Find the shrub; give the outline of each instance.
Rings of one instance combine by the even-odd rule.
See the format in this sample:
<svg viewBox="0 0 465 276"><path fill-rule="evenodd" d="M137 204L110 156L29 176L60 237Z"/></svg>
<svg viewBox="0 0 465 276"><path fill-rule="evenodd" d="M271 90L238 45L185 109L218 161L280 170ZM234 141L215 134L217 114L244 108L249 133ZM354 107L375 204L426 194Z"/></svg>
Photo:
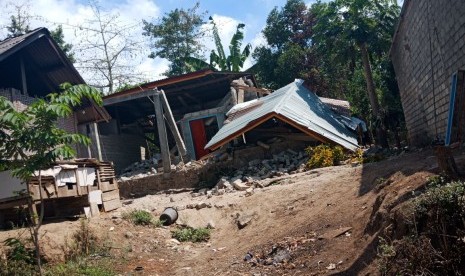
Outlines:
<svg viewBox="0 0 465 276"><path fill-rule="evenodd" d="M210 238L210 229L204 228L196 228L186 227L184 228L178 229L172 232L172 237L182 242L190 241L193 242L201 242L208 241Z"/></svg>
<svg viewBox="0 0 465 276"><path fill-rule="evenodd" d="M132 222L135 225L153 225L154 221L152 216L148 211L142 210L133 210L129 212L124 214L123 213L123 218L128 220Z"/></svg>
<svg viewBox="0 0 465 276"><path fill-rule="evenodd" d="M72 239L70 245L66 239L65 241L65 245L63 249L65 253L65 259L68 260L74 261L83 257L86 257L92 254L106 255L109 249L109 248L104 246L89 226L87 219L81 219L80 224L80 228L73 234Z"/></svg>
<svg viewBox="0 0 465 276"><path fill-rule="evenodd" d="M9 248L6 251L6 260L0 260L0 275L13 275L17 276L28 275L33 275L37 273L35 265L36 263L35 250L26 246L23 241L17 238L8 238L2 243Z"/></svg>
<svg viewBox="0 0 465 276"><path fill-rule="evenodd" d="M333 146L322 144L315 147L307 147L306 151L310 158L307 163L308 168L319 168L324 167L333 166L337 164L344 159L344 152L341 146Z"/></svg>
<svg viewBox="0 0 465 276"><path fill-rule="evenodd" d="M411 211L405 222L409 227L405 236L389 245L385 242L380 243L379 251L384 252L391 245L393 254L377 254L380 259L380 269L383 274L394 275L465 275L465 182L453 182L443 185L444 180L439 177L429 178L429 186L424 193L406 205L405 209Z"/></svg>

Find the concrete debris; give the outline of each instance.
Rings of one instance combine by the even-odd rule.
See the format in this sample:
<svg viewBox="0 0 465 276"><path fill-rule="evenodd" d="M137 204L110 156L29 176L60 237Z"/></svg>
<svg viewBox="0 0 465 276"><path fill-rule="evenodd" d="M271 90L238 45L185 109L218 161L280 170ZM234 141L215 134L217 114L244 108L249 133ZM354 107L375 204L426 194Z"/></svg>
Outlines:
<svg viewBox="0 0 465 276"><path fill-rule="evenodd" d="M292 174L301 173L306 170L306 164L308 157L304 151L298 152L291 149L289 149L278 154L273 155L273 159L260 160L256 159L248 162L248 166L243 167L235 171L233 176L230 177L226 176L221 177L214 188L211 191L211 195L217 196L236 191L246 191L246 196L253 195L253 188L263 188L277 182L278 181L270 182L275 178L284 177ZM202 195L202 190L197 194L192 194L193 197ZM210 197L210 193L206 192L209 199Z"/></svg>
<svg viewBox="0 0 465 276"><path fill-rule="evenodd" d="M163 169L161 166L161 162L160 157L161 156L157 155L153 158L136 162L130 165L123 170L118 179L122 181L127 181L146 177L163 173ZM185 171L198 168L204 165L205 161L193 161L185 164L182 162L177 163L177 165L171 165L171 171Z"/></svg>
<svg viewBox="0 0 465 276"><path fill-rule="evenodd" d="M243 216L239 216L237 220L237 224L239 229L243 229L244 228L250 224L253 218L251 215L241 215Z"/></svg>
<svg viewBox="0 0 465 276"><path fill-rule="evenodd" d="M252 186L251 188L248 188L245 193L246 196L250 196L254 194L254 190Z"/></svg>

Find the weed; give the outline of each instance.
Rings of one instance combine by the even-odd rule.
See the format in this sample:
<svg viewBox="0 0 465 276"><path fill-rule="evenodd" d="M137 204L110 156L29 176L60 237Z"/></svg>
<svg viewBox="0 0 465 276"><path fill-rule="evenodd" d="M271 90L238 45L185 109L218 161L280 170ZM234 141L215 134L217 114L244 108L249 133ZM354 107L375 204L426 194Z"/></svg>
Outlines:
<svg viewBox="0 0 465 276"><path fill-rule="evenodd" d="M0 260L0 275L7 276L24 276L37 275L38 273L35 265L28 263L24 261L10 260Z"/></svg>
<svg viewBox="0 0 465 276"><path fill-rule="evenodd" d="M342 147L338 146L333 146L322 144L315 147L309 147L305 149L310 158L307 163L308 168L318 168L332 166L336 165L345 158L345 156Z"/></svg>
<svg viewBox="0 0 465 276"><path fill-rule="evenodd" d="M196 228L186 227L184 228L178 229L172 232L172 237L182 242L190 241L193 242L201 242L208 241L210 238L210 229L204 228Z"/></svg>
<svg viewBox="0 0 465 276"><path fill-rule="evenodd" d="M56 276L54 275L60 276L75 275L98 276L111 276L116 274L111 269L108 264L101 262L94 264L90 264L87 260L81 259L73 261L56 265L47 269L45 275L50 276Z"/></svg>
<svg viewBox="0 0 465 276"><path fill-rule="evenodd" d="M23 262L30 264L34 264L35 262L35 253L34 249L27 248L22 241L16 238L9 238L4 241L4 245L5 245L11 248L10 249L7 253L7 256L8 260Z"/></svg>
<svg viewBox="0 0 465 276"><path fill-rule="evenodd" d="M428 179L430 184L424 193L406 205L406 209L411 211L410 217L407 216L405 223L409 226L408 232L404 237L389 244L384 241L379 243L378 256L380 260L380 269L383 274L394 275L465 275L465 182L453 182L443 185L444 180L439 176Z"/></svg>
<svg viewBox="0 0 465 276"><path fill-rule="evenodd" d="M65 259L71 261L84 257L86 257L92 254L106 255L109 248L101 243L96 235L89 226L87 219L81 219L80 228L73 234L71 243L70 245L66 239L65 241L65 245L63 249L65 253Z"/></svg>
<svg viewBox="0 0 465 276"><path fill-rule="evenodd" d="M131 211L123 214L123 218L130 221L135 225L154 225L154 220L152 216L148 211L142 210L133 210Z"/></svg>

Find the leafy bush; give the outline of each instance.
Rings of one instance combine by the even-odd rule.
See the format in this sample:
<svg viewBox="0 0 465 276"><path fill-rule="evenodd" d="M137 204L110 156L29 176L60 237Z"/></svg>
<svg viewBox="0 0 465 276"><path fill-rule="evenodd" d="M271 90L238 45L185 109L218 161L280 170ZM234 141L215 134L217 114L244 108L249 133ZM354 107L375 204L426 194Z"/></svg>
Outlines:
<svg viewBox="0 0 465 276"><path fill-rule="evenodd" d="M9 248L6 251L6 260L0 260L0 275L19 275L17 276L26 275L33 275L37 272L35 267L36 261L35 254L35 250L26 246L23 241L17 238L8 238L2 243Z"/></svg>
<svg viewBox="0 0 465 276"><path fill-rule="evenodd" d="M308 168L318 168L332 166L336 165L344 159L344 152L341 146L333 146L322 144L315 147L309 147L305 149L310 158L307 163Z"/></svg>
<svg viewBox="0 0 465 276"><path fill-rule="evenodd" d="M124 214L123 213L123 218L128 220L132 222L133 224L138 225L152 225L153 223L153 218L151 214L147 211L143 210L133 210L129 212Z"/></svg>
<svg viewBox="0 0 465 276"><path fill-rule="evenodd" d="M425 192L406 206L406 210L412 211L405 221L408 227L408 233L402 238L395 241L390 245L394 254L378 254L381 264L380 269L384 274L393 275L465 275L465 182L452 182L444 185L442 177L434 177L429 179L430 186ZM378 249L385 252L387 247L386 243L381 243Z"/></svg>
<svg viewBox="0 0 465 276"><path fill-rule="evenodd" d="M188 227L184 228L178 229L172 232L172 237L182 242L190 241L193 242L201 242L208 241L210 238L210 229L204 228L195 228Z"/></svg>

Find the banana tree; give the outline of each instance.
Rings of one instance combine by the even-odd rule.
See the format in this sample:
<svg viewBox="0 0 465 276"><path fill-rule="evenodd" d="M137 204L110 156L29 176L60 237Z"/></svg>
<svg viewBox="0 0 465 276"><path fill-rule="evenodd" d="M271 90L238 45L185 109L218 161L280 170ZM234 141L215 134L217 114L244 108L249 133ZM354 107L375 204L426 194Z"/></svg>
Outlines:
<svg viewBox="0 0 465 276"><path fill-rule="evenodd" d="M249 57L252 47L250 43L246 45L244 49L241 51L242 44L244 37L243 29L246 25L242 23L237 25L235 33L231 39L229 47L229 56L226 56L219 33L218 28L216 24L210 16L211 23L213 26L213 38L215 43L216 49L211 51L209 63L201 59L193 57L187 57L185 60L186 65L193 71L208 68L221 71L228 71L239 72L244 65L245 60Z"/></svg>

